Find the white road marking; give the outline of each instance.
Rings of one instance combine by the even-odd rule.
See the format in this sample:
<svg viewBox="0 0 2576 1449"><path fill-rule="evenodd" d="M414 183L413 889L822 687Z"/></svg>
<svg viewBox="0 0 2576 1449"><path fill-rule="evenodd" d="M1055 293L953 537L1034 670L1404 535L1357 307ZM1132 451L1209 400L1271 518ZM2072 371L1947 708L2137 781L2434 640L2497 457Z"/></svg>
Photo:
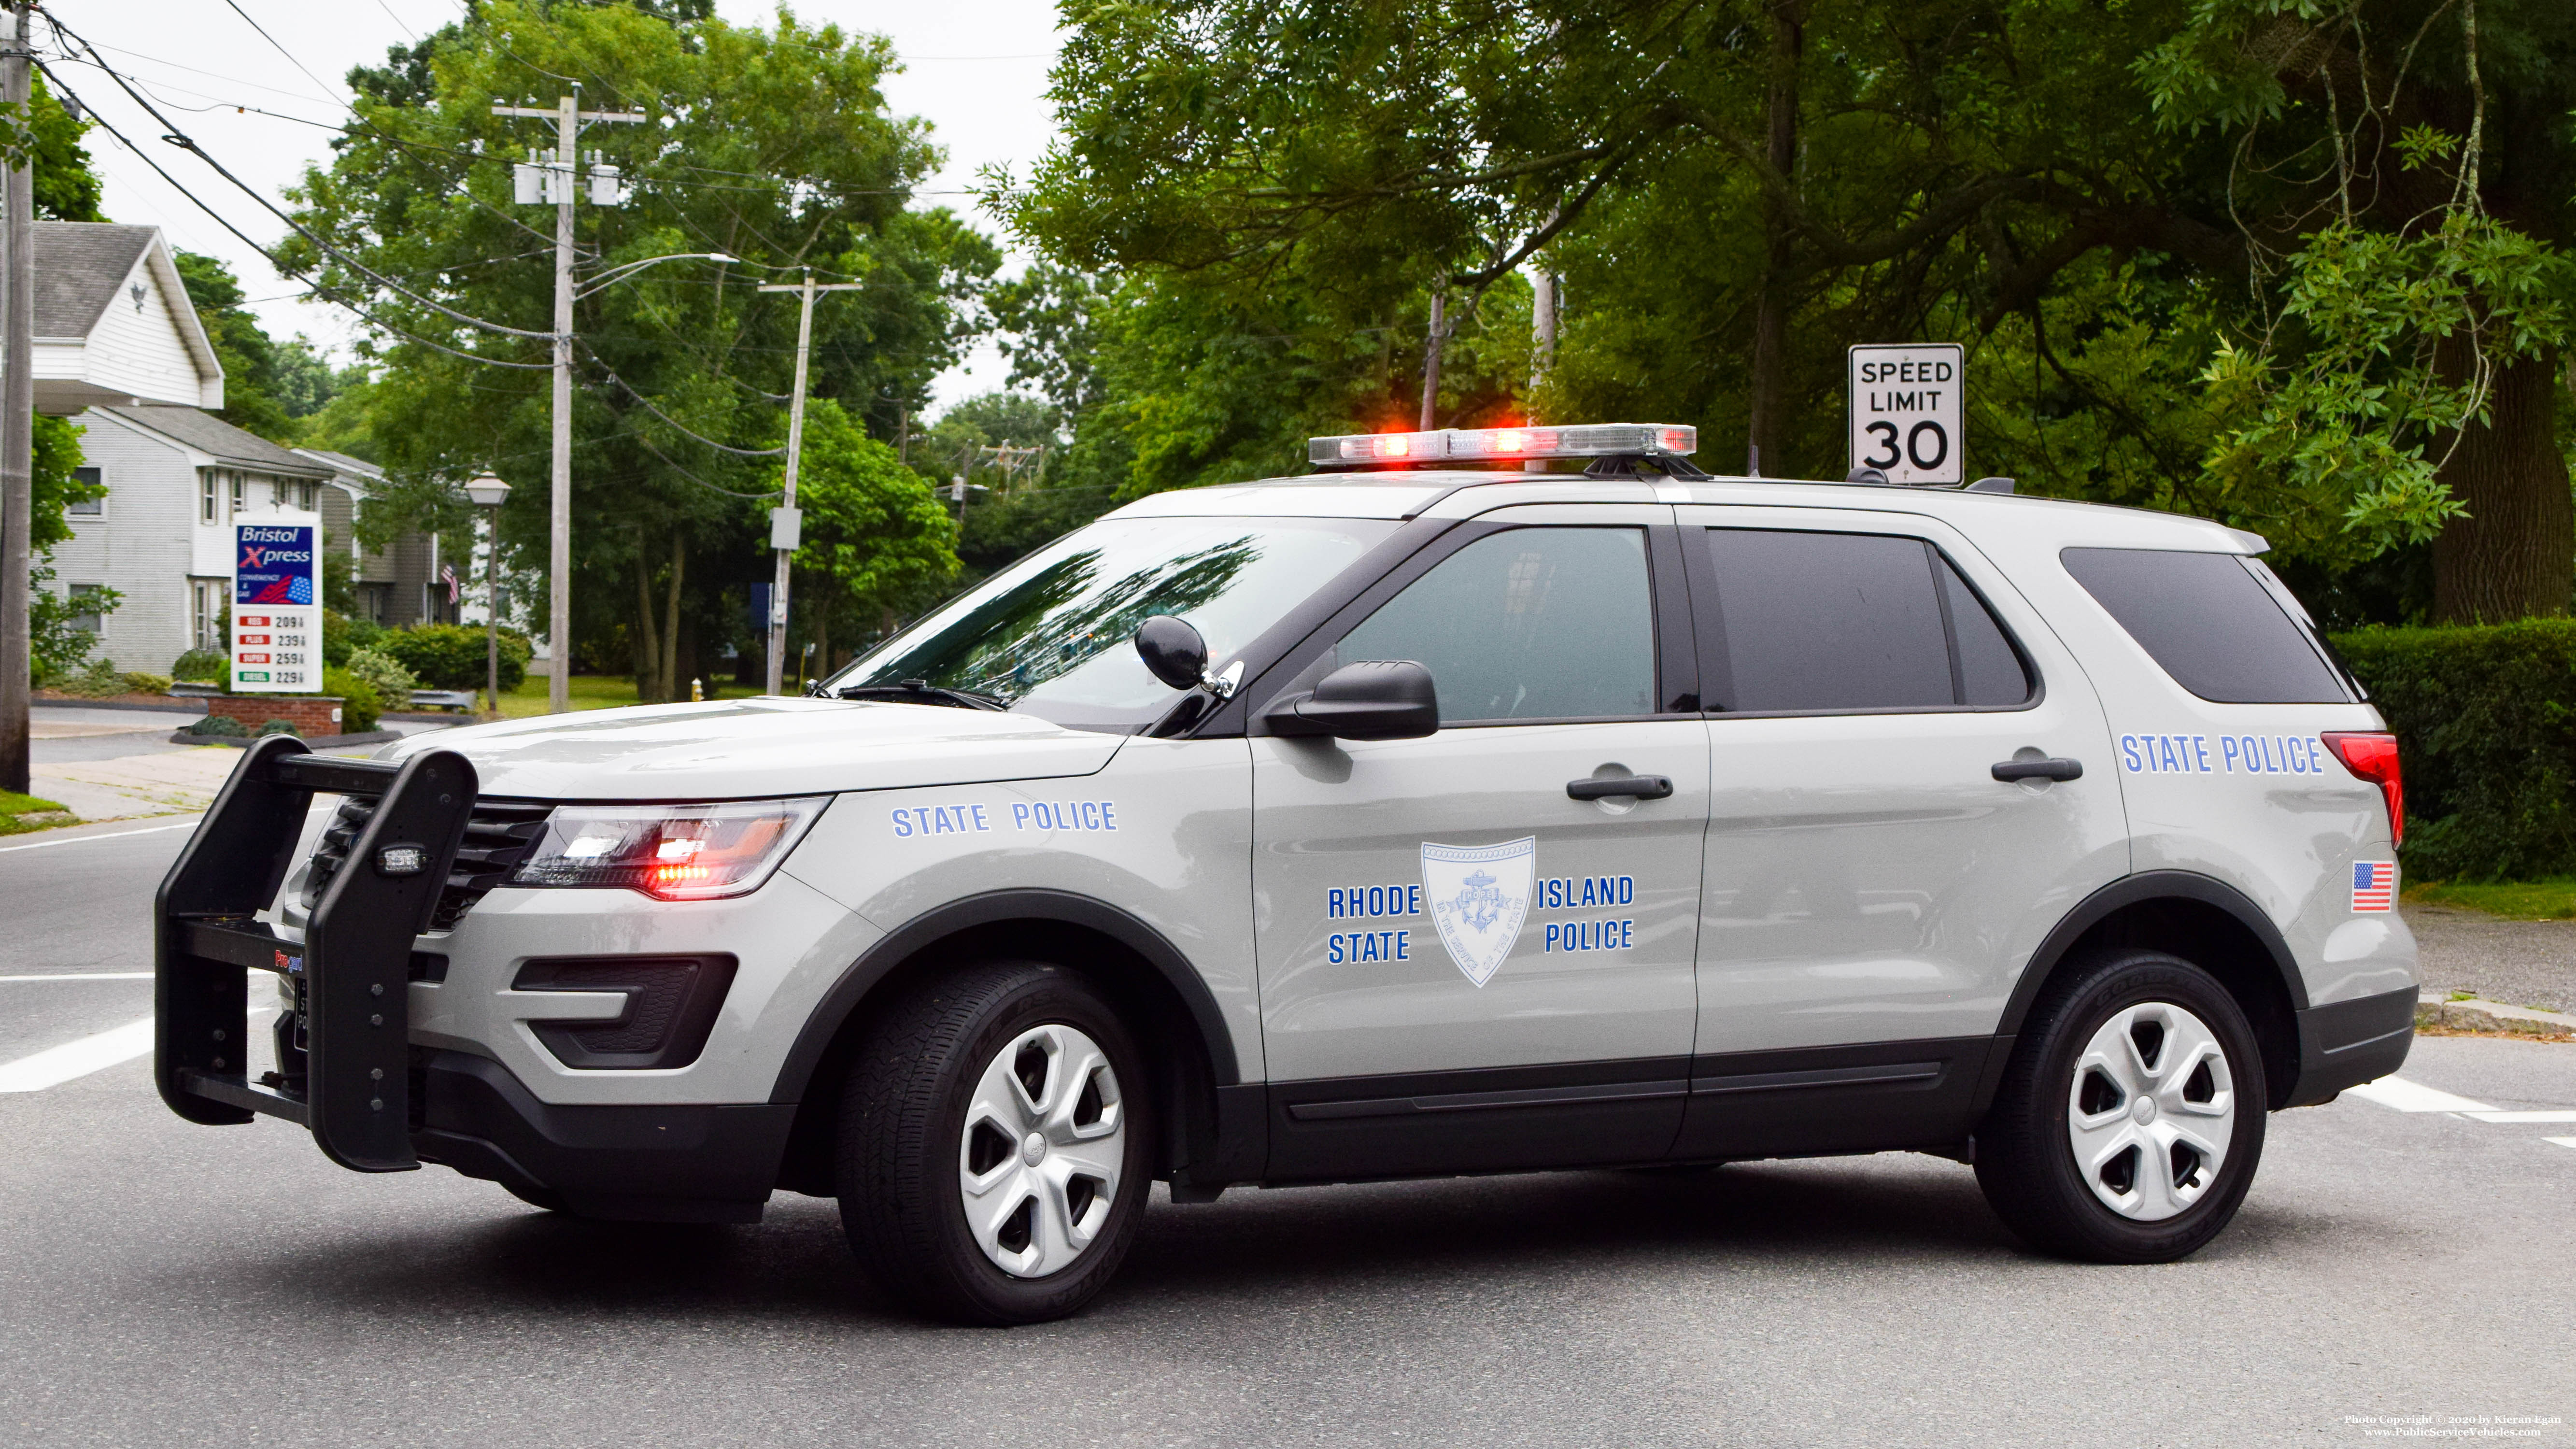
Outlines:
<svg viewBox="0 0 2576 1449"><path fill-rule="evenodd" d="M2576 1136L2569 1137L2549 1137L2542 1140L2561 1146L2576 1149Z"/></svg>
<svg viewBox="0 0 2576 1449"><path fill-rule="evenodd" d="M0 975L0 984L51 981L150 980L155 976L153 972L101 972L97 973L63 973L28 975Z"/></svg>
<svg viewBox="0 0 2576 1449"><path fill-rule="evenodd" d="M2475 1120L2488 1123L2511 1124L2576 1123L2576 1110L2533 1110L2529 1111L2504 1111L2474 1112L2466 1114Z"/></svg>
<svg viewBox="0 0 2576 1449"><path fill-rule="evenodd" d="M195 817L182 823L148 828L42 841L20 845L0 847L0 853L4 853L98 840L113 839L194 827L199 822Z"/></svg>
<svg viewBox="0 0 2576 1449"><path fill-rule="evenodd" d="M154 1019L147 1017L99 1034L77 1040L0 1066L0 1093L23 1093L43 1090L150 1053L154 1047Z"/></svg>
<svg viewBox="0 0 2576 1449"><path fill-rule="evenodd" d="M2455 1095L2393 1075L2347 1089L2347 1093L2401 1112L2445 1112L2482 1113L2497 1110L2486 1104Z"/></svg>

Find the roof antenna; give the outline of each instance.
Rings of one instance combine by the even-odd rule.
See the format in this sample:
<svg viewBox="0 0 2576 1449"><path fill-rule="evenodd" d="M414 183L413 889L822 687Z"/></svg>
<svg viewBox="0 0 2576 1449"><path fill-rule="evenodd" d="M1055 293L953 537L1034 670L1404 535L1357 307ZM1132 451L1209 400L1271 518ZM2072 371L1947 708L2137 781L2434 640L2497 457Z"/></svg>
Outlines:
<svg viewBox="0 0 2576 1449"><path fill-rule="evenodd" d="M1760 469L1760 452L1758 443L1748 445L1748 464L1746 477L1759 480L1762 476Z"/></svg>

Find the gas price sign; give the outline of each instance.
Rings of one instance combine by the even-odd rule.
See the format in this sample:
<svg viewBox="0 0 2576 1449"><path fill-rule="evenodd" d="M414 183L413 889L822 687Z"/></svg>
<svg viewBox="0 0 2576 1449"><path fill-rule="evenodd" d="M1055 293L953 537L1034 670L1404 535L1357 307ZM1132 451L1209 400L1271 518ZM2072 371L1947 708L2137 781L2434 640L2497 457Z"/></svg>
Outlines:
<svg viewBox="0 0 2576 1449"><path fill-rule="evenodd" d="M1894 484L1958 484L1965 481L1962 426L1964 379L1962 349L1956 344L1863 345L1849 347L1850 451L1852 469L1877 468Z"/></svg>
<svg viewBox="0 0 2576 1449"><path fill-rule="evenodd" d="M234 692L313 693L321 681L321 519L313 514L274 513L235 523L229 688Z"/></svg>

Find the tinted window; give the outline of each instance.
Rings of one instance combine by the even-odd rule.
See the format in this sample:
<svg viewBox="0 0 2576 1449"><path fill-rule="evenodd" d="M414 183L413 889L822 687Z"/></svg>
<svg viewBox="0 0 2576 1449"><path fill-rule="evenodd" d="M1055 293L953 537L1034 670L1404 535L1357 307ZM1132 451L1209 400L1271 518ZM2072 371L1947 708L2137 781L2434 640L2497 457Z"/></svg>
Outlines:
<svg viewBox="0 0 2576 1449"><path fill-rule="evenodd" d="M2124 549L2070 548L2061 553L2065 567L2178 684L2204 700L2236 703L2342 703L2350 698L2299 624L2283 611L2237 556L2228 554Z"/></svg>
<svg viewBox="0 0 2576 1449"><path fill-rule="evenodd" d="M1531 528L1506 531L1469 544L1415 581L1342 640L1335 661L1411 659L1432 673L1444 722L1642 715L1652 713L1655 683L1653 614L1643 530L1621 528Z"/></svg>
<svg viewBox="0 0 2576 1449"><path fill-rule="evenodd" d="M2018 704L2030 692L2019 657L1984 605L1928 543L1912 537L1713 528L1706 532L1716 578L1724 661L1712 665L1712 707L1732 711L1846 711Z"/></svg>
<svg viewBox="0 0 2576 1449"><path fill-rule="evenodd" d="M2027 671L1999 623L1947 560L1935 553L1935 565L1953 633L1959 669L1959 702L1969 706L2009 706L2023 703L2030 695Z"/></svg>
<svg viewBox="0 0 2576 1449"><path fill-rule="evenodd" d="M1172 614L1196 626L1207 643L1211 667L1221 668L1241 648L1396 527L1383 520L1182 517L1104 520L1055 541L983 583L827 681L829 689L919 679L936 686L982 693L1015 710L1075 728L1136 729L1161 717L1179 694L1147 672L1131 641L1137 628L1150 614Z"/></svg>

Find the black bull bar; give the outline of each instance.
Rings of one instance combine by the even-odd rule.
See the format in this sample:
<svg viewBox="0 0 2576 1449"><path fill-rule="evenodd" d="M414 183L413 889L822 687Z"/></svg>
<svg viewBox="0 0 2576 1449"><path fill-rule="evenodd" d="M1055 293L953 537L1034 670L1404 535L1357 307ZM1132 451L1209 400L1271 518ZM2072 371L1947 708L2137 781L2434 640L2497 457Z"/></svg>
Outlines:
<svg viewBox="0 0 2576 1449"><path fill-rule="evenodd" d="M317 756L295 737L279 734L250 745L167 875L155 899L155 1081L162 1099L178 1116L202 1124L239 1124L263 1113L303 1123L326 1155L347 1169L378 1172L416 1169L407 986L413 940L428 928L468 823L478 784L472 764L453 750L428 750L398 764ZM312 909L300 944L253 917L274 900L289 870L316 792L374 798L377 806ZM247 1078L248 969L275 972L297 985L297 1011L278 1030L279 1069L255 1081Z"/></svg>

